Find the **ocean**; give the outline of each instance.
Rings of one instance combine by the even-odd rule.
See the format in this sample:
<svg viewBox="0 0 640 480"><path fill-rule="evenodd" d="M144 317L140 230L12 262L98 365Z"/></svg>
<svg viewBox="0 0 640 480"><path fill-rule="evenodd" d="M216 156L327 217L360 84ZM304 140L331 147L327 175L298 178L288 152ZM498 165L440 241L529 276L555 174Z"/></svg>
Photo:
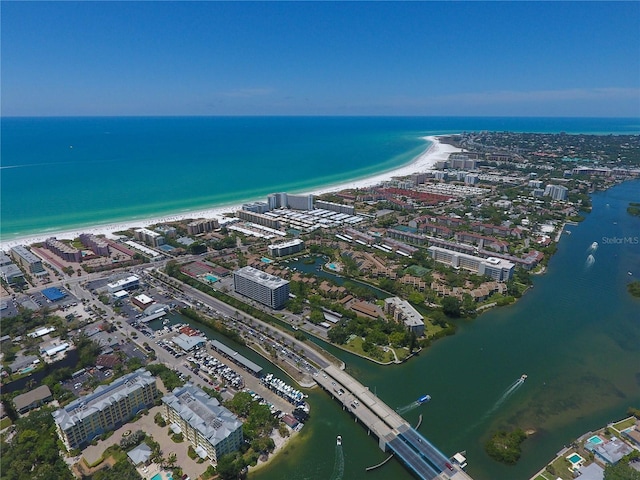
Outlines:
<svg viewBox="0 0 640 480"><path fill-rule="evenodd" d="M1 140L0 189L0 238L5 241L24 236L187 212L262 199L275 191L304 192L392 170L410 162L429 146L421 136L481 130L584 133L636 133L640 131L638 119L556 118L406 117L116 117L2 118L0 125Z"/></svg>

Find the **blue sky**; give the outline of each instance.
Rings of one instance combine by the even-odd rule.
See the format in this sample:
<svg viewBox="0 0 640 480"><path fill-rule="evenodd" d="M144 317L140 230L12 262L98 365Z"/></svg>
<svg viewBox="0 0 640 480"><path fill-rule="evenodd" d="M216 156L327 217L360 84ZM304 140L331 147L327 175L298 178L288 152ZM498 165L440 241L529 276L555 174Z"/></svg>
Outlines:
<svg viewBox="0 0 640 480"><path fill-rule="evenodd" d="M640 2L137 2L1 2L1 111L3 116L96 115L450 115L521 116L640 116Z"/></svg>

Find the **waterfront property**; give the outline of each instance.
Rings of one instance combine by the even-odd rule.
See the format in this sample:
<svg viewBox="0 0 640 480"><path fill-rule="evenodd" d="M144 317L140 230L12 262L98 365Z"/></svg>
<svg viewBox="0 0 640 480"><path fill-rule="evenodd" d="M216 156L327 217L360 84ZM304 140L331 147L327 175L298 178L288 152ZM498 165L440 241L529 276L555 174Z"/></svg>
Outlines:
<svg viewBox="0 0 640 480"><path fill-rule="evenodd" d="M182 433L187 440L193 445L196 452L203 459L209 458L211 462L217 462L221 456L238 450L243 442L242 423L232 412L220 405L218 401L208 395L201 389L187 382L183 387L178 387L170 394L163 397L162 401L165 406L165 415L172 430L176 433Z"/></svg>
<svg viewBox="0 0 640 480"><path fill-rule="evenodd" d="M392 315L396 322L403 322L407 329L415 333L418 337L423 335L424 331L424 321L422 315L406 301L398 297L390 297L385 299L385 313Z"/></svg>
<svg viewBox="0 0 640 480"><path fill-rule="evenodd" d="M138 412L153 406L157 394L156 379L146 370L142 368L117 379L109 385L102 385L95 389L93 393L79 398L52 414L56 425L57 432L67 449L82 448L92 441L96 437L106 432L116 429L134 417Z"/></svg>
<svg viewBox="0 0 640 480"><path fill-rule="evenodd" d="M304 241L297 239L281 243L269 245L268 248L269 254L272 256L277 257L289 255L299 252L303 250L305 246Z"/></svg>
<svg viewBox="0 0 640 480"><path fill-rule="evenodd" d="M435 261L449 265L455 268L462 268L481 275L486 275L497 281L503 282L512 278L515 265L509 261L499 258L494 257L484 258L448 250L440 247L431 246L428 249Z"/></svg>
<svg viewBox="0 0 640 480"><path fill-rule="evenodd" d="M274 309L282 308L289 297L289 281L280 278L266 273L252 267L248 266L238 270L233 273L234 287L235 292L241 294L259 302Z"/></svg>

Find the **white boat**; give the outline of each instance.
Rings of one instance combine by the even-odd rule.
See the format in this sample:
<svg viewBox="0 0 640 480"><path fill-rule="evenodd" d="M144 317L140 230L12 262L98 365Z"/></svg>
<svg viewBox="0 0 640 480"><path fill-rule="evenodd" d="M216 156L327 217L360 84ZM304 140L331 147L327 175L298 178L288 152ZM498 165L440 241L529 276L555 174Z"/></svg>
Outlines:
<svg viewBox="0 0 640 480"><path fill-rule="evenodd" d="M339 435L338 435L336 440L336 444L337 446L341 446L342 444L342 437Z"/></svg>
<svg viewBox="0 0 640 480"><path fill-rule="evenodd" d="M526 374L522 374L524 375L521 375L520 379L523 383L527 378L527 375Z"/></svg>

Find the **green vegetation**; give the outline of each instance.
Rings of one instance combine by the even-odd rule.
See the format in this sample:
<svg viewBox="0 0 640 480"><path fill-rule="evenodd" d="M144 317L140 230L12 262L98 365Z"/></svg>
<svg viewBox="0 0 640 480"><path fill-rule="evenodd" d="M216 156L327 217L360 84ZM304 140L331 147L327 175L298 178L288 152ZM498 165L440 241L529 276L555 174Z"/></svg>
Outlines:
<svg viewBox="0 0 640 480"><path fill-rule="evenodd" d="M495 460L509 465L513 465L519 460L521 453L520 445L527 437L526 433L521 429L517 429L511 432L501 431L494 433L490 440L485 443L485 450L488 455Z"/></svg>
<svg viewBox="0 0 640 480"><path fill-rule="evenodd" d="M630 202L628 207L627 208L627 212L631 215L640 217L640 203L636 202Z"/></svg>
<svg viewBox="0 0 640 480"><path fill-rule="evenodd" d="M180 379L179 375L170 369L166 366L162 364L149 364L146 368L152 375L160 377L165 387L169 392L175 389L175 388L183 386L185 382Z"/></svg>
<svg viewBox="0 0 640 480"><path fill-rule="evenodd" d="M244 346L245 342L238 333L227 328L223 322L215 319L202 316L196 311L190 308L180 308L179 310L180 314L196 322L206 326L234 341Z"/></svg>
<svg viewBox="0 0 640 480"><path fill-rule="evenodd" d="M631 467L628 459L623 459L614 465L606 465L604 472L604 480L640 480L640 472Z"/></svg>
<svg viewBox="0 0 640 480"><path fill-rule="evenodd" d="M640 297L640 281L633 281L627 285L627 289L630 294L635 297Z"/></svg>
<svg viewBox="0 0 640 480"><path fill-rule="evenodd" d="M8 480L53 479L64 480L70 480L74 478L66 464L59 454L60 449L52 415L52 408L44 408L31 412L28 416L18 419L15 424L16 432L10 443L1 442L2 454L2 468L1 479Z"/></svg>
<svg viewBox="0 0 640 480"><path fill-rule="evenodd" d="M250 394L246 392L238 392L235 397L224 405L240 417L244 419L243 428L243 434L245 438L249 443L249 448L245 450L241 457L241 460L236 458L232 463L236 467L250 465L255 465L260 455L269 453L273 451L275 447L275 443L270 437L271 432L281 423L270 412L269 407L260 404L252 399ZM222 475L219 463L218 468L218 472Z"/></svg>

